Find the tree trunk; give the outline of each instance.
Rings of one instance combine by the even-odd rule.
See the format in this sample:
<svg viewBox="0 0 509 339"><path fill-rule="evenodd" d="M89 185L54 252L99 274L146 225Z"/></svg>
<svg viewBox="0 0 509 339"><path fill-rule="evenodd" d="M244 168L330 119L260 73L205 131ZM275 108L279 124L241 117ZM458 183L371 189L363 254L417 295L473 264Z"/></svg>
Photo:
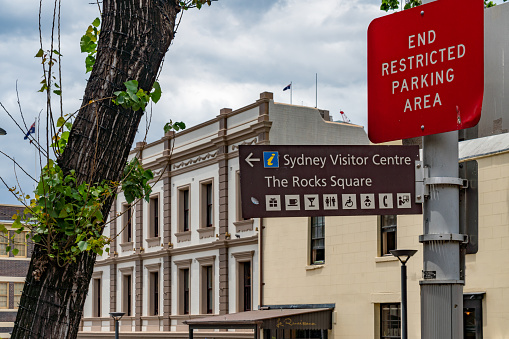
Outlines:
<svg viewBox="0 0 509 339"><path fill-rule="evenodd" d="M149 91L152 87L164 55L173 39L175 19L179 9L177 0L104 0L102 23L96 62L85 90L83 105L76 118L65 151L57 161L65 174L75 169L78 183L96 183L105 180L118 181L121 176L143 112L137 112L114 105L108 97L112 97L115 91L125 90L124 81L138 80L139 88ZM49 261L40 247L35 246L20 303L16 320L11 338L50 339L76 338L96 258L94 253L83 252L76 264L59 267L54 261ZM111 208L112 198L105 205L102 212L106 216Z"/></svg>

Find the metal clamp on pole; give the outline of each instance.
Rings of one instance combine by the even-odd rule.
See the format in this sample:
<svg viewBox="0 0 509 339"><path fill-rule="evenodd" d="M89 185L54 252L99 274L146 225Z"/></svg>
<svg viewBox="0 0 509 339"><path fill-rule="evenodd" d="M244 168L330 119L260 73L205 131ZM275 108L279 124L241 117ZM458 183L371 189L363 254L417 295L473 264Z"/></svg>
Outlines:
<svg viewBox="0 0 509 339"><path fill-rule="evenodd" d="M429 177L429 167L425 166L422 161L415 161L415 189L416 195L415 199L416 203L424 203L424 198L430 196L430 192L429 185L454 185L458 186L463 189L468 188L468 180L466 179L451 177Z"/></svg>
<svg viewBox="0 0 509 339"><path fill-rule="evenodd" d="M422 243L434 241L448 241L453 242L468 243L468 235L464 234L425 234L419 236L419 242Z"/></svg>

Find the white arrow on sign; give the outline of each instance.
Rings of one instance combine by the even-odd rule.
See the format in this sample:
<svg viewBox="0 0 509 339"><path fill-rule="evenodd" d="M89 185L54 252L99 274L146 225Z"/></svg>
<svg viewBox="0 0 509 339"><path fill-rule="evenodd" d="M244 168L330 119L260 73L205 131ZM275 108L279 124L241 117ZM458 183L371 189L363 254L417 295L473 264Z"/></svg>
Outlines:
<svg viewBox="0 0 509 339"><path fill-rule="evenodd" d="M253 153L250 153L245 159L245 161L252 167L253 167L255 166L251 163L255 161L260 161L260 158L251 158L253 155Z"/></svg>

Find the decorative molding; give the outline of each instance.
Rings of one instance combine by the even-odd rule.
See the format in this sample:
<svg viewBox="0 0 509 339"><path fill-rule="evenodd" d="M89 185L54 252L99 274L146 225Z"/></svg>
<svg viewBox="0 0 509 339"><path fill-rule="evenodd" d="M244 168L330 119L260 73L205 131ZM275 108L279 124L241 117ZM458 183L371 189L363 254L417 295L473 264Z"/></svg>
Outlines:
<svg viewBox="0 0 509 339"><path fill-rule="evenodd" d="M121 267L117 269L123 274L121 275L132 275L134 271L134 266L130 266L128 267Z"/></svg>
<svg viewBox="0 0 509 339"><path fill-rule="evenodd" d="M103 271L94 271L92 275L92 279L101 279L103 274Z"/></svg>
<svg viewBox="0 0 509 339"><path fill-rule="evenodd" d="M194 254L199 252L203 252L211 250L216 250L227 247L231 248L248 245L254 245L258 243L258 235L237 239L227 240L221 241L217 240L202 244L197 245L185 246L179 248L169 249L164 249L147 253L126 255L96 261L95 267L108 266L106 265L125 263L131 263L137 260L145 260L165 257L166 256L172 256L188 254Z"/></svg>
<svg viewBox="0 0 509 339"><path fill-rule="evenodd" d="M121 243L119 244L122 249L123 252L129 251L133 251L134 250L133 246L133 242L128 242L124 243Z"/></svg>
<svg viewBox="0 0 509 339"><path fill-rule="evenodd" d="M255 251L253 250L249 251L231 253L231 257L235 258L238 261L243 261L252 260Z"/></svg>
<svg viewBox="0 0 509 339"><path fill-rule="evenodd" d="M145 265L145 267L147 270L147 271L151 272L155 272L160 270L161 263L159 262L160 263L149 264Z"/></svg>
<svg viewBox="0 0 509 339"><path fill-rule="evenodd" d="M176 238L178 243L183 242L187 242L191 240L191 231L184 231L186 232L181 232L175 233Z"/></svg>
<svg viewBox="0 0 509 339"><path fill-rule="evenodd" d="M204 156L200 155L194 159L190 159L186 161L183 161L177 164L173 164L173 169L178 169L182 167L186 167L190 165L195 164L202 161L214 158L218 155L218 151L213 151L215 152L210 152L208 153Z"/></svg>
<svg viewBox="0 0 509 339"><path fill-rule="evenodd" d="M216 255L211 255L213 256L209 256L197 258L196 257L195 261L200 263L200 265L213 265L215 261Z"/></svg>
<svg viewBox="0 0 509 339"><path fill-rule="evenodd" d="M235 145L232 145L231 148L232 151L238 150L240 145L253 145L257 143L258 141L258 137L256 137L250 141L247 141L247 140Z"/></svg>
<svg viewBox="0 0 509 339"><path fill-rule="evenodd" d="M208 238L214 237L215 231L215 227L206 227L208 228L203 228L197 229L197 231L199 234L199 239Z"/></svg>
<svg viewBox="0 0 509 339"><path fill-rule="evenodd" d="M184 259L186 260L182 260L174 261L174 264L178 267L176 268L181 269L190 268L191 267L192 259Z"/></svg>
<svg viewBox="0 0 509 339"><path fill-rule="evenodd" d="M236 228L236 233L241 232L251 231L253 230L254 220L252 219L248 219L250 220L244 220L233 222L233 223Z"/></svg>
<svg viewBox="0 0 509 339"><path fill-rule="evenodd" d="M148 247L152 247L159 246L160 244L161 237L153 237L151 238L147 238L146 240Z"/></svg>

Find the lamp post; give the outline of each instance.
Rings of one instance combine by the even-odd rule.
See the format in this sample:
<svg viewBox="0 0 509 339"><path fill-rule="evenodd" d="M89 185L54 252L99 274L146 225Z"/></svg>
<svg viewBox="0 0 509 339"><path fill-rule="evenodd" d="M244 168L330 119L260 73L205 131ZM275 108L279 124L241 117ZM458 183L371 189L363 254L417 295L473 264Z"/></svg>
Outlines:
<svg viewBox="0 0 509 339"><path fill-rule="evenodd" d="M407 273L406 264L410 257L414 255L418 250L402 250L390 250L390 253L394 256L398 258L402 265L401 266L401 317L402 339L408 339L407 318Z"/></svg>
<svg viewBox="0 0 509 339"><path fill-rule="evenodd" d="M110 314L114 320L115 322L115 339L119 339L119 321L123 316L126 313L122 312L110 312Z"/></svg>

